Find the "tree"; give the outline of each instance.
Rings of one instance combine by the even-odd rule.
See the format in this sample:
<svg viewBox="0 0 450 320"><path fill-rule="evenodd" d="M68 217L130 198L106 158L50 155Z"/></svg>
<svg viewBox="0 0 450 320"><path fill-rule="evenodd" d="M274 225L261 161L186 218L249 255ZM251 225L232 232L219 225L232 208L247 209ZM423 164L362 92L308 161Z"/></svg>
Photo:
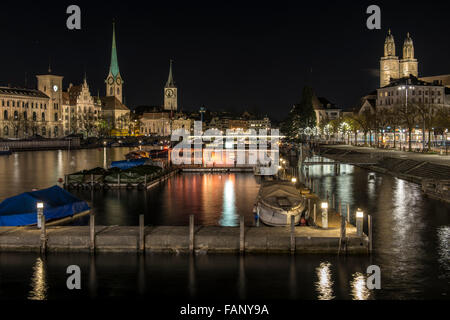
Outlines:
<svg viewBox="0 0 450 320"><path fill-rule="evenodd" d="M372 113L369 109L365 109L358 114L354 116L354 120L358 123L358 125L363 132L364 136L364 144L368 143L367 142L367 133L371 130L373 126L372 125L373 119L374 117ZM371 145L371 140L370 143Z"/></svg>
<svg viewBox="0 0 450 320"><path fill-rule="evenodd" d="M382 140L384 140L384 134L387 130L388 125L389 127L390 121L390 116L386 109L381 107L378 107L376 111L376 130L377 136L376 134L377 146L378 148L379 144L378 133L382 134L381 135Z"/></svg>
<svg viewBox="0 0 450 320"><path fill-rule="evenodd" d="M346 116L343 120L348 126L349 133L351 131L354 135L354 136L355 146L357 142L357 134L361 127L360 126L358 121L356 121L356 119L357 115L354 114Z"/></svg>
<svg viewBox="0 0 450 320"><path fill-rule="evenodd" d="M399 117L400 116L402 126L404 126L408 131L408 151L412 151L412 130L414 129L417 122L418 114L417 108L415 105L411 105L401 104L401 105L394 106L398 112Z"/></svg>
<svg viewBox="0 0 450 320"><path fill-rule="evenodd" d="M281 127L283 134L285 134L289 140L296 140L301 135L305 136L308 132L310 135L312 130L306 130L311 129L316 126L316 117L312 101L314 94L312 88L305 86L303 89L300 103L293 106L284 122Z"/></svg>

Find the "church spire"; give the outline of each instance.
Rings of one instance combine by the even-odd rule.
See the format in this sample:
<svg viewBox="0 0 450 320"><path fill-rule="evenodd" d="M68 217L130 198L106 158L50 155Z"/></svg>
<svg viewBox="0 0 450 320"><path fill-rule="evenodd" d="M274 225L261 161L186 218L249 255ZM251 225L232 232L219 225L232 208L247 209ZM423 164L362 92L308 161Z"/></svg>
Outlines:
<svg viewBox="0 0 450 320"><path fill-rule="evenodd" d="M119 73L119 69L118 62L116 45L115 34L115 22L113 19L113 31L112 40L111 59L110 69L109 71L113 76L115 79Z"/></svg>
<svg viewBox="0 0 450 320"><path fill-rule="evenodd" d="M172 70L172 66L173 60L170 60L170 66L168 79L166 83L166 87L175 87L175 83L173 79Z"/></svg>

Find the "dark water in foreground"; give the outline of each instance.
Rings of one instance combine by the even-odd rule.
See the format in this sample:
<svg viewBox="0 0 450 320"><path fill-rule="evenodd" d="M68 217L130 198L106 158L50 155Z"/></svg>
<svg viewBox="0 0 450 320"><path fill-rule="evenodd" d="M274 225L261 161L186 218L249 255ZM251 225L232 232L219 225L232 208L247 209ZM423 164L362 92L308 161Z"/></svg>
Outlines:
<svg viewBox="0 0 450 320"><path fill-rule="evenodd" d="M340 176L333 174L333 166L322 166L311 167L309 174L319 182L321 197L335 193L337 201L350 205L352 215L358 207L374 217L374 252L373 256L344 257L316 255L288 256L251 256L209 255L192 257L181 255L148 255L144 258L136 255L101 254L94 257L81 254L50 254L44 259L32 254L0 253L0 299L55 299L101 297L121 297L194 298L315 299L450 299L450 205L424 197L418 185L381 174L375 174L375 180L370 180L368 171L353 166L342 166ZM188 215L193 213L201 224L236 225L238 215L246 214L248 224L253 224L251 212L258 186L251 175L242 174L220 175L182 174L147 193L135 191L109 191L92 194L88 191L79 191L78 195L92 204L101 224L137 225L138 214L144 212L148 224L186 224ZM44 187L51 185L58 176L86 163L91 167L103 164L104 150L80 150L80 156L68 163L63 160L66 154L55 151L20 154L0 159L0 179L9 183L0 185L0 196L29 190L30 185ZM82 271L82 290L77 292L66 289L66 267L72 264L79 265ZM364 285L367 267L373 264L381 266L381 289L369 291ZM119 159L126 150L112 149L105 157L114 160Z"/></svg>

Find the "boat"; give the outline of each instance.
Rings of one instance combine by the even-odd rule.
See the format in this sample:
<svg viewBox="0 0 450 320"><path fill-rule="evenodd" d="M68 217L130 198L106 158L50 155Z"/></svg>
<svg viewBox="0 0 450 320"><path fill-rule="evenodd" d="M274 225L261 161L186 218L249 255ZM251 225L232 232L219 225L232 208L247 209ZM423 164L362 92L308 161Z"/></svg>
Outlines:
<svg viewBox="0 0 450 320"><path fill-rule="evenodd" d="M126 154L125 157L128 160L136 159L140 159L145 158L143 159L148 159L150 158L150 154L148 152L141 150L134 150L136 151L132 151Z"/></svg>
<svg viewBox="0 0 450 320"><path fill-rule="evenodd" d="M43 213L45 217L45 221L51 223L60 222L69 218L75 218L89 213L90 208L86 202L77 198L73 195L56 185L49 188L30 192L26 192L6 199L0 203L0 226L28 226L37 224L37 203L43 202L44 206Z"/></svg>
<svg viewBox="0 0 450 320"><path fill-rule="evenodd" d="M431 198L447 202L450 202L450 180L443 180L427 179L423 179L422 182L422 190L426 196L428 196Z"/></svg>
<svg viewBox="0 0 450 320"><path fill-rule="evenodd" d="M305 208L305 200L295 186L290 182L277 180L275 181L264 181L261 186L257 199L257 214L262 222L267 225L274 226L286 226L291 224L291 216L294 216L294 223L297 225L300 221L301 215Z"/></svg>
<svg viewBox="0 0 450 320"><path fill-rule="evenodd" d="M0 148L0 155L11 155L12 153L9 147L7 146L3 146L1 147Z"/></svg>
<svg viewBox="0 0 450 320"><path fill-rule="evenodd" d="M118 168L124 170L134 167L144 165L148 159L142 158L140 159L133 159L116 161L112 161L111 164L111 168Z"/></svg>

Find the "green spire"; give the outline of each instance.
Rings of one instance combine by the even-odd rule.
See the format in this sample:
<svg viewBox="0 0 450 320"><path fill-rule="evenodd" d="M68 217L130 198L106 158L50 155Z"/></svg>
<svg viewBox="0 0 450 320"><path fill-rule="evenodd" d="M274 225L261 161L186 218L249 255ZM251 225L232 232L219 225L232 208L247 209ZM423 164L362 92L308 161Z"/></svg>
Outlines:
<svg viewBox="0 0 450 320"><path fill-rule="evenodd" d="M166 87L175 87L175 84L173 79L172 70L172 64L173 60L170 60L170 64L169 75L168 79L166 83Z"/></svg>
<svg viewBox="0 0 450 320"><path fill-rule="evenodd" d="M112 46L111 57L110 72L113 76L115 79L119 73L119 69L117 55L116 43L115 36L115 23L113 20L113 29Z"/></svg>

